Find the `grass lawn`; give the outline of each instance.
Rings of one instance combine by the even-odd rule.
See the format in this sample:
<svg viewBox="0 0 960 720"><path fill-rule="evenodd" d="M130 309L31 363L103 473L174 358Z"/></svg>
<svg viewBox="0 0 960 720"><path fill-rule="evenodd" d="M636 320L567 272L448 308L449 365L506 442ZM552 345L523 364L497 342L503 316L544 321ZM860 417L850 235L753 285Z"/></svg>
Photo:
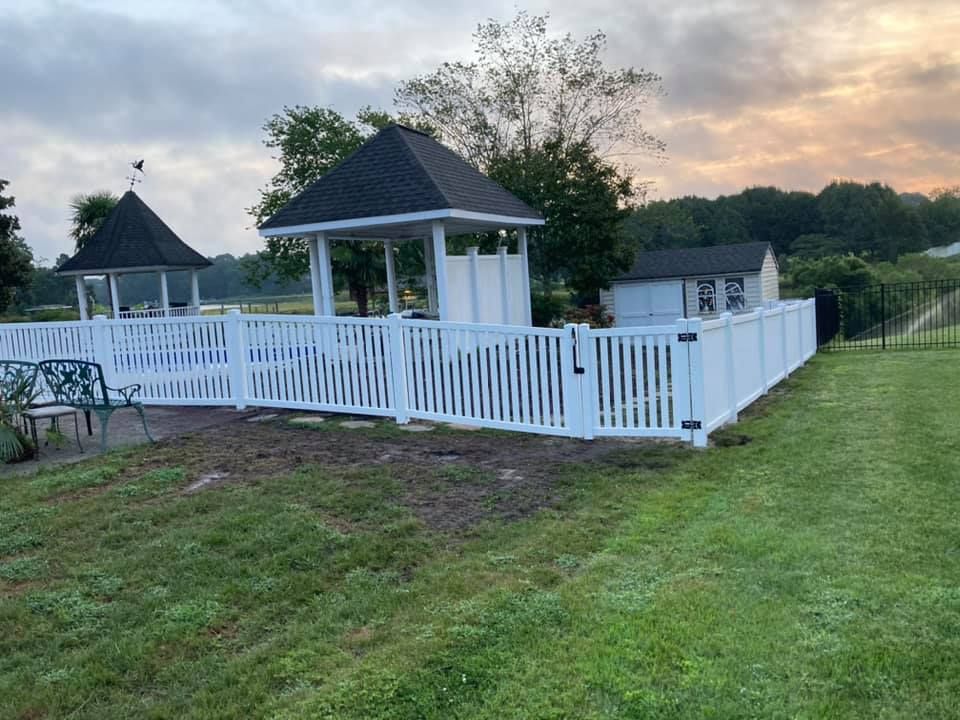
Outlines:
<svg viewBox="0 0 960 720"><path fill-rule="evenodd" d="M216 463L203 455L227 440L214 433L113 455L64 470L0 480L0 718L827 718L957 717L960 698L960 474L957 351L820 355L733 428L718 435L726 446L697 451L665 445L590 443L487 433L401 433L387 424L371 431L246 426L257 433L230 451L234 476L192 494L183 488Z"/></svg>

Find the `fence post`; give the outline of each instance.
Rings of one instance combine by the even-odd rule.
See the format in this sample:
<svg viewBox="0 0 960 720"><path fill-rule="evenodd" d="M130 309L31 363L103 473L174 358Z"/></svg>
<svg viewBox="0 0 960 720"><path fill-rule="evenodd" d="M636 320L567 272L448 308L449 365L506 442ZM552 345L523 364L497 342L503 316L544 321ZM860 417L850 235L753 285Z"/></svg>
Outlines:
<svg viewBox="0 0 960 720"><path fill-rule="evenodd" d="M562 402L564 422L573 437L584 438L583 416L582 379L583 375L575 373L577 362L575 358L579 353L577 331L578 325L569 323L564 325L559 347L560 357L560 377L562 392ZM560 408L554 408L554 413L559 414Z"/></svg>
<svg viewBox="0 0 960 720"><path fill-rule="evenodd" d="M759 340L760 351L759 354L762 388L763 394L767 394L769 390L767 365L766 324L766 316L764 308L761 306L754 309L758 316Z"/></svg>
<svg viewBox="0 0 960 720"><path fill-rule="evenodd" d="M881 325L882 349L886 350L886 314L885 291L885 284L881 283L880 287L881 309Z"/></svg>
<svg viewBox="0 0 960 720"><path fill-rule="evenodd" d="M407 424L410 420L408 406L408 393L406 371L406 365L402 333L401 314L393 313L388 316L388 323L387 327L391 354L391 367L393 391L393 400L396 419L397 424Z"/></svg>
<svg viewBox="0 0 960 720"><path fill-rule="evenodd" d="M724 321L724 334L728 409L727 418L727 423L736 423L738 418L737 411L736 372L735 364L736 357L733 333L732 313L726 312L721 316Z"/></svg>
<svg viewBox="0 0 960 720"><path fill-rule="evenodd" d="M117 385L115 368L116 360L111 348L111 343L108 334L110 327L104 314L94 315L92 326L94 361L102 367L106 384L113 386Z"/></svg>
<svg viewBox="0 0 960 720"><path fill-rule="evenodd" d="M779 307L781 316L780 318L781 326L781 348L783 368L783 380L789 376L789 360L787 352L787 307L785 303L780 303Z"/></svg>
<svg viewBox="0 0 960 720"><path fill-rule="evenodd" d="M590 326L584 323L577 325L577 357L581 370L579 374L581 391L581 420L584 439L594 439L595 413L599 407L599 384L597 366L597 359Z"/></svg>
<svg viewBox="0 0 960 720"><path fill-rule="evenodd" d="M703 322L701 318L686 319L686 333L695 335L697 340L688 343L689 349L690 416L693 421L700 421L700 427L692 430L692 440L694 447L706 447L708 433L705 425L706 421L705 400L705 384L702 345Z"/></svg>
<svg viewBox="0 0 960 720"><path fill-rule="evenodd" d="M249 361L247 346L241 313L239 309L231 309L226 312L225 323L225 334L231 393L236 409L240 410L245 409L247 393L246 380L246 368Z"/></svg>

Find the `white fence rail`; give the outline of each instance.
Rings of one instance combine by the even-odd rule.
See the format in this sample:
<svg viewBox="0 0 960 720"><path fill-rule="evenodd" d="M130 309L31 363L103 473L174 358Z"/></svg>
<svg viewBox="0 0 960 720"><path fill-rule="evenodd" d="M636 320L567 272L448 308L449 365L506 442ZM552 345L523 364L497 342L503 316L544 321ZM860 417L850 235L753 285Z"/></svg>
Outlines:
<svg viewBox="0 0 960 720"><path fill-rule="evenodd" d="M143 400L149 404L263 406L390 416L402 423L414 418L573 437L620 436L677 438L705 446L708 432L725 423L736 421L738 413L805 362L816 351L814 301L807 300L708 321L680 319L674 325L596 330L584 325L568 325L561 329L416 320L270 315L191 316L82 322L0 325L0 359L33 360L76 358L100 362L110 385L141 384Z"/></svg>

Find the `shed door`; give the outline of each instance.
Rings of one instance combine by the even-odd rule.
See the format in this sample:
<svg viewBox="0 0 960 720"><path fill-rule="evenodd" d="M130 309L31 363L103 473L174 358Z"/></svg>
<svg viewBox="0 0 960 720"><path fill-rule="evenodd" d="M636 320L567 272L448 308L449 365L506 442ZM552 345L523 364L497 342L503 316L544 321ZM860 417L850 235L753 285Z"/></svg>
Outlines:
<svg viewBox="0 0 960 720"><path fill-rule="evenodd" d="M637 326L670 325L683 316L683 297L682 280L672 281L624 283L619 283L614 286L615 321L617 326Z"/></svg>

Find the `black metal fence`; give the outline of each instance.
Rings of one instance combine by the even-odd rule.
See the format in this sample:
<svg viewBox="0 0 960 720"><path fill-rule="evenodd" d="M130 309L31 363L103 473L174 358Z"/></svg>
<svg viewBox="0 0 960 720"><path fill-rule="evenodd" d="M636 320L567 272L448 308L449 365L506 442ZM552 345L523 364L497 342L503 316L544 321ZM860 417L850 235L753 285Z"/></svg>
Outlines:
<svg viewBox="0 0 960 720"><path fill-rule="evenodd" d="M937 280L912 283L884 284L843 289L817 289L816 297L818 347L824 350L888 349L936 347L960 347L960 280Z"/></svg>

